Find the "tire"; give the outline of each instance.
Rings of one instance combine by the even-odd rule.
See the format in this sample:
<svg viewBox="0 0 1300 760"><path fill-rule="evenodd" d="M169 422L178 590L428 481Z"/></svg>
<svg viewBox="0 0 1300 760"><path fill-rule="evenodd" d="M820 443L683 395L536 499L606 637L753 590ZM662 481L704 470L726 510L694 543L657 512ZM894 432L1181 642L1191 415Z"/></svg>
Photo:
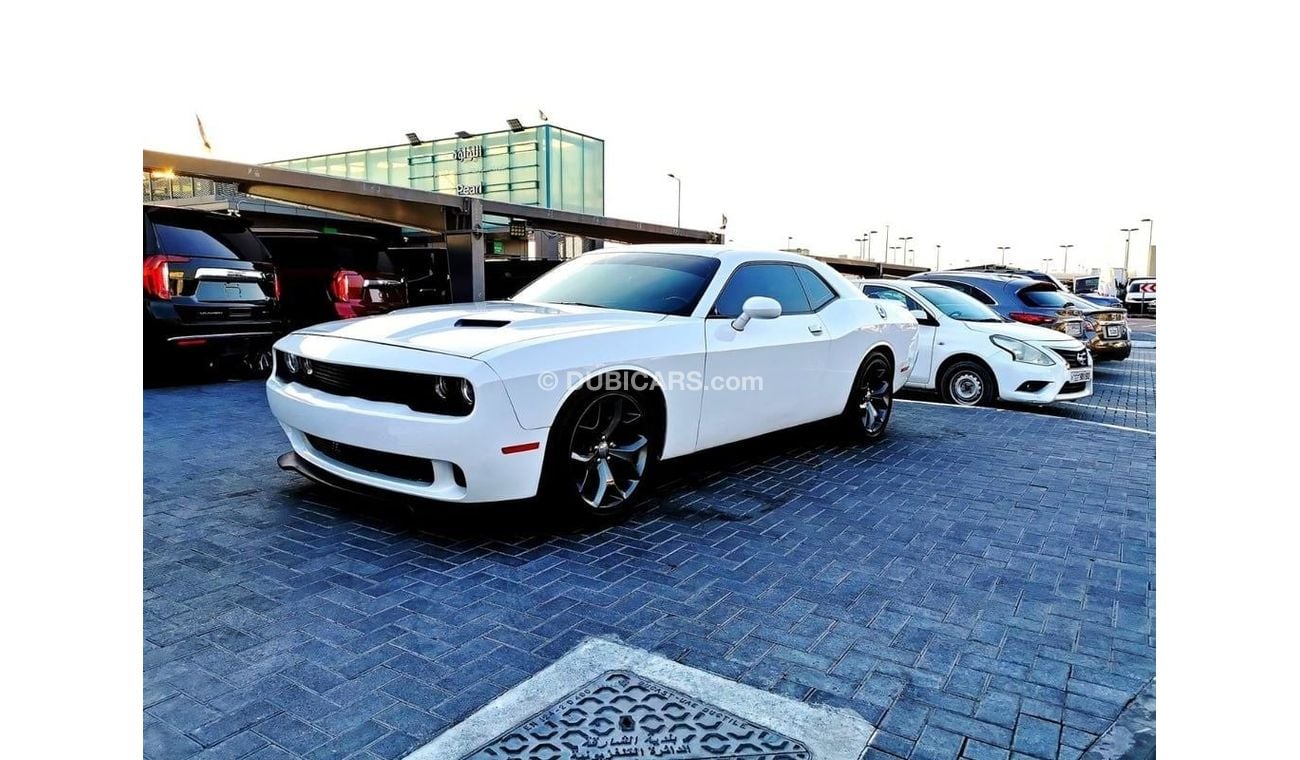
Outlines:
<svg viewBox="0 0 1300 760"><path fill-rule="evenodd" d="M873 351L865 357L856 375L841 417L841 425L849 436L858 441L877 441L885 436L892 413L894 371L892 362L884 352Z"/></svg>
<svg viewBox="0 0 1300 760"><path fill-rule="evenodd" d="M663 443L658 409L644 393L619 390L579 391L565 404L551 430L543 466L541 494L550 504L571 516L602 521L620 520L634 510L649 489L652 476L656 470Z"/></svg>
<svg viewBox="0 0 1300 760"><path fill-rule="evenodd" d="M967 406L989 405L998 398L996 382L987 368L983 365L974 361L959 361L946 369L939 384L940 395L946 403Z"/></svg>

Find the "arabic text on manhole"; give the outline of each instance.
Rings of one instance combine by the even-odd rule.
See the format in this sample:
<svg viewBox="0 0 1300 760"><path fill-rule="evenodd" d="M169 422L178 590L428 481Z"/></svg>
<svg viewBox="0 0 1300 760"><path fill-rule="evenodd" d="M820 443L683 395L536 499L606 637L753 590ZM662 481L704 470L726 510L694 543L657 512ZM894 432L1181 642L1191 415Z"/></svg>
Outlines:
<svg viewBox="0 0 1300 760"><path fill-rule="evenodd" d="M770 729L755 724L631 672L608 671L521 724L509 729L462 760L617 760L628 758L667 760L812 760L806 746Z"/></svg>

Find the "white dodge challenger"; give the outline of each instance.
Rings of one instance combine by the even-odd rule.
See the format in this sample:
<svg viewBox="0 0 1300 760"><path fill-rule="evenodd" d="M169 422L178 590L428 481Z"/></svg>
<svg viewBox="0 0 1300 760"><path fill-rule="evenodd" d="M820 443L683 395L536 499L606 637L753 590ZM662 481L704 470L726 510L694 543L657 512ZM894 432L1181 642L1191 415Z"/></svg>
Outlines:
<svg viewBox="0 0 1300 760"><path fill-rule="evenodd" d="M917 322L903 305L869 299L828 265L800 255L714 246L644 245L596 250L557 267L508 300L406 309L379 316L316 325L287 335L275 344L275 367L267 383L269 405L293 446L279 464L328 485L367 492L375 489L439 501L470 503L523 499L541 495L557 505L593 516L620 516L643 495L659 461L817 420L837 416L851 433L864 441L883 437L891 415L894 390L905 384L917 356Z"/></svg>

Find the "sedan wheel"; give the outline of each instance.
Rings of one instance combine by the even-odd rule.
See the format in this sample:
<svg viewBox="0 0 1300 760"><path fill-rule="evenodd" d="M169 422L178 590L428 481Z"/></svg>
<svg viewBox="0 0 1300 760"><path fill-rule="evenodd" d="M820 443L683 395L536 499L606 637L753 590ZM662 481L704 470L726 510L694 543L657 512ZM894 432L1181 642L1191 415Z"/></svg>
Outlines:
<svg viewBox="0 0 1300 760"><path fill-rule="evenodd" d="M610 392L591 398L579 407L568 441L569 493L580 499L582 511L597 515L620 513L630 503L642 485L653 454L647 416L639 399L627 394Z"/></svg>
<svg viewBox="0 0 1300 760"><path fill-rule="evenodd" d="M965 406L973 406L990 403L996 398L996 391L993 382L988 373L983 367L968 361L953 366L944 375L941 386L942 395L948 402Z"/></svg>

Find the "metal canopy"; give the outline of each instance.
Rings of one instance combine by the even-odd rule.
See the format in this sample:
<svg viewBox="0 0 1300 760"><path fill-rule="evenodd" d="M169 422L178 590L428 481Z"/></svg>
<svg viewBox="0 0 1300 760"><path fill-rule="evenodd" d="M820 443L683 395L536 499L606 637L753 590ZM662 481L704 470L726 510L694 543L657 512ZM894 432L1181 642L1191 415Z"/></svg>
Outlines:
<svg viewBox="0 0 1300 760"><path fill-rule="evenodd" d="M534 228L592 238L610 239L628 243L713 243L722 240L717 233L522 205L413 189L266 166L146 150L142 153L144 171L161 171L231 183L249 195L292 203L376 221L436 232L467 231L465 221L486 214L525 220Z"/></svg>

